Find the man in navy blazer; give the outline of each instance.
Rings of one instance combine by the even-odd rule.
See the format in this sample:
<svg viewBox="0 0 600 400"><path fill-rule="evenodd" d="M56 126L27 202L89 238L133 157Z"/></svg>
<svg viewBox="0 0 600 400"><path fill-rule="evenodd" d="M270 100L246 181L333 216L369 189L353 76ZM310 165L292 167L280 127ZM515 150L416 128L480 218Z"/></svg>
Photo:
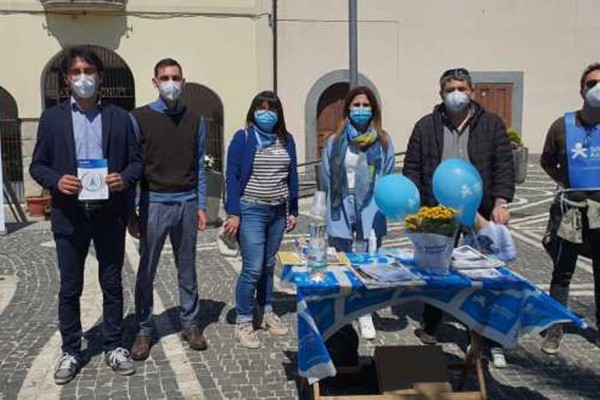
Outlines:
<svg viewBox="0 0 600 400"><path fill-rule="evenodd" d="M72 92L72 98L45 111L40 118L37 138L29 173L40 185L52 193L51 223L55 241L60 277L59 306L58 311L63 353L56 366L54 377L56 384L68 383L77 373L82 363L81 348L80 296L83 288L84 266L90 243L93 239L99 266L99 279L103 294L103 312L104 360L115 372L124 375L134 374L135 368L128 351L121 347L123 307L121 276L124 254L126 224L128 215L134 209L132 191L142 172L141 158L131 120L127 112L119 107L101 101L98 97L98 88L103 76L103 63L97 55L86 48L66 49L62 67L63 75ZM98 164L107 163L108 174L96 184L108 186L109 196L104 200L80 200L78 196L82 189L82 182L78 177L77 168L79 160L97 160Z"/></svg>

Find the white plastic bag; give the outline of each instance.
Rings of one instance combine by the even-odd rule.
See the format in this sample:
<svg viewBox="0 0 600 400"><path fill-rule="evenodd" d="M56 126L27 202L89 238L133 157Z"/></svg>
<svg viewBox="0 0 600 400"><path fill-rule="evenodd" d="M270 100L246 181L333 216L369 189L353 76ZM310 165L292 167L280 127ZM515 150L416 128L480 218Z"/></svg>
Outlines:
<svg viewBox="0 0 600 400"><path fill-rule="evenodd" d="M491 255L504 262L509 262L514 260L517 254L514 240L508 228L502 224L495 224L494 222L490 222L487 226L475 233L475 237L471 234L465 236L464 243L474 248L487 255Z"/></svg>

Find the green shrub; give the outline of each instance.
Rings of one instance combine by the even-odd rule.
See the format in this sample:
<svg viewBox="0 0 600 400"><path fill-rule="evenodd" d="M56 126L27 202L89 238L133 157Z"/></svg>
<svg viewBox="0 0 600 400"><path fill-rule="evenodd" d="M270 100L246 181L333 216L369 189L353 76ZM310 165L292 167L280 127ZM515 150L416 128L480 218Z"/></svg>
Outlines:
<svg viewBox="0 0 600 400"><path fill-rule="evenodd" d="M514 128L511 127L507 132L509 139L509 140L513 146L514 147L518 147L523 145L523 144L520 132L519 132Z"/></svg>

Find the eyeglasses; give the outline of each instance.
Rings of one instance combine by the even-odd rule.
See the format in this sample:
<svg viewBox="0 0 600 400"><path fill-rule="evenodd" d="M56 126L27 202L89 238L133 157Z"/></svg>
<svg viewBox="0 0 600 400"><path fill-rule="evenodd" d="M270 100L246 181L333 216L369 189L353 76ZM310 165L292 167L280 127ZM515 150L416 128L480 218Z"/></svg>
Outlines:
<svg viewBox="0 0 600 400"><path fill-rule="evenodd" d="M590 89L596 86L600 81L599 79L589 79L591 80L587 80L584 84L587 89Z"/></svg>
<svg viewBox="0 0 600 400"><path fill-rule="evenodd" d="M83 74L86 75L93 75L97 73L97 69L94 67L89 67L85 68L70 68L68 71L69 75L70 75L74 76Z"/></svg>
<svg viewBox="0 0 600 400"><path fill-rule="evenodd" d="M463 68L453 68L455 69L450 69L445 71L442 75L440 79L440 83L450 78L454 78L465 79L471 81L471 77L469 72L467 69Z"/></svg>

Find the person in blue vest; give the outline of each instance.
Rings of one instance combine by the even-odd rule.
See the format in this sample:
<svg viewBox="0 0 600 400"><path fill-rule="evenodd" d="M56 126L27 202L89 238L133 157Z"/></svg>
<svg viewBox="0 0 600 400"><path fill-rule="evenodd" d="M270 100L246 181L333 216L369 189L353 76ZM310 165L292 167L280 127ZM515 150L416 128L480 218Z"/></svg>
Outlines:
<svg viewBox="0 0 600 400"><path fill-rule="evenodd" d="M600 62L587 67L583 72L580 79L580 93L583 100L582 110L567 113L555 121L548 131L540 161L542 167L551 178L559 185L560 193L550 208L549 233L544 239L544 244L553 261L553 271L549 294L564 305L568 302L569 288L578 258L584 242L588 242L592 260L595 290L596 322L600 327L600 245L600 165ZM547 330L542 350L550 355L559 351L563 333L562 325L556 325ZM600 346L600 335L596 334L596 345Z"/></svg>
<svg viewBox="0 0 600 400"><path fill-rule="evenodd" d="M242 258L242 270L238 278L235 294L237 315L236 320L235 337L240 346L255 349L262 345L256 328L266 329L271 335L286 335L289 329L272 310L273 278L276 256L285 232L294 229L298 212L298 188L297 157L294 139L287 130L281 101L273 91L264 91L256 95L249 108L246 119L246 127L236 132L229 146L227 157L225 208L228 216L224 224L225 235L238 237Z"/></svg>
<svg viewBox="0 0 600 400"><path fill-rule="evenodd" d="M373 230L376 236L378 248L381 243L381 239L386 233L386 220L384 215L379 212L374 200L373 193L376 181L383 176L392 173L394 169L394 146L391 138L381 127L381 112L377 99L372 90L367 87L360 86L350 90L345 99L343 115L338 131L328 138L322 153L322 181L326 189L328 202L327 229L330 245L343 252L351 252L353 244L361 251L376 251L376 249L367 249L366 244ZM375 339L376 334L371 315L367 314L359 318L359 326L362 337L369 340Z"/></svg>
<svg viewBox="0 0 600 400"><path fill-rule="evenodd" d="M104 74L103 61L92 51L82 46L64 50L61 68L63 76L71 92L69 99L45 111L40 118L37 137L29 172L36 182L52 194L51 224L55 242L60 280L58 299L59 327L62 339L62 353L55 367L54 378L56 384L65 384L75 377L84 362L81 346L82 329L80 314L80 298L83 290L85 261L92 240L98 262L98 275L103 296L102 332L104 337L104 360L117 374L130 375L136 371L128 351L122 347L123 309L122 272L124 256L127 217L133 208L131 192L142 175L142 164L132 123L126 111L101 99L98 93ZM88 168L85 175L77 169L83 165L100 169Z"/></svg>
<svg viewBox="0 0 600 400"><path fill-rule="evenodd" d="M196 267L196 253L197 231L206 229L206 181L204 168L205 138L206 127L201 116L184 105L181 96L185 82L181 66L175 59L165 58L155 65L153 83L158 93L158 99L147 105L133 110L131 114L135 129L138 133L144 166L144 173L141 181L139 225L136 220L131 225L139 227L141 257L137 274L135 293L136 320L139 329L130 355L136 360L143 360L149 357L153 330L153 284L161 254L167 235L172 245L177 273L180 303L181 337L193 350L202 351L208 346L199 325L200 309ZM132 220L138 219L134 213Z"/></svg>

